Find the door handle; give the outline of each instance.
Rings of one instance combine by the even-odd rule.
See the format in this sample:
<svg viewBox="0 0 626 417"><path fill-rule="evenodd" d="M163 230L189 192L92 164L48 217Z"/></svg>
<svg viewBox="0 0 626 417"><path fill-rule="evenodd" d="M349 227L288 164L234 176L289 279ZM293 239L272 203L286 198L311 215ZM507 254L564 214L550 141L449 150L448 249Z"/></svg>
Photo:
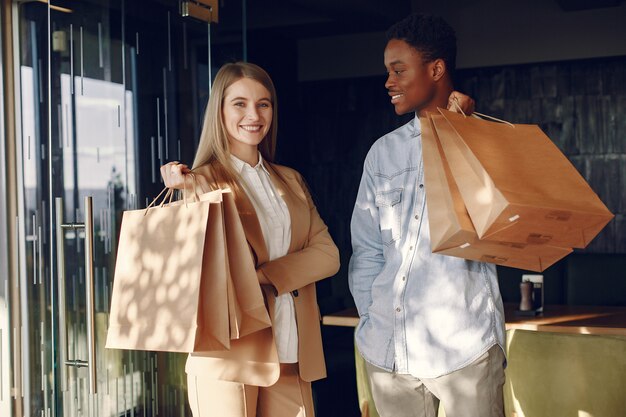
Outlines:
<svg viewBox="0 0 626 417"><path fill-rule="evenodd" d="M93 211L93 202L92 197L85 197L85 264L87 315L88 353L88 367L90 380L89 382L91 394L97 394L97 385L95 345L95 313L94 290L94 267L93 263L94 251Z"/></svg>
<svg viewBox="0 0 626 417"><path fill-rule="evenodd" d="M62 391L67 391L67 367L87 367L89 375L89 388L90 394L97 394L97 376L95 346L95 313L94 290L94 268L93 264L94 252L93 207L92 197L85 197L84 201L85 207L85 223L64 223L63 208L63 199L59 197L55 199L56 213L57 269L59 308L59 326L60 348L61 378ZM85 233L84 243L85 269L86 313L88 356L87 361L67 358L67 344L65 274L65 257L64 244L65 236L64 229L84 229Z"/></svg>

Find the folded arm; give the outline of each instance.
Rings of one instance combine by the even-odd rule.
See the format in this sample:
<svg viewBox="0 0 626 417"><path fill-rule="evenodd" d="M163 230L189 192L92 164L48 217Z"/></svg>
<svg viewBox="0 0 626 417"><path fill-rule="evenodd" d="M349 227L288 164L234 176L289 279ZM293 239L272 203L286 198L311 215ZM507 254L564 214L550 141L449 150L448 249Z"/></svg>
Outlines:
<svg viewBox="0 0 626 417"><path fill-rule="evenodd" d="M327 227L321 218L302 178L298 177L299 182L306 195L310 218L310 225L307 242L302 249L265 263L259 266L257 272L260 284L269 283L274 286L279 295L301 288L309 284L336 274L339 268L339 252L330 235Z"/></svg>

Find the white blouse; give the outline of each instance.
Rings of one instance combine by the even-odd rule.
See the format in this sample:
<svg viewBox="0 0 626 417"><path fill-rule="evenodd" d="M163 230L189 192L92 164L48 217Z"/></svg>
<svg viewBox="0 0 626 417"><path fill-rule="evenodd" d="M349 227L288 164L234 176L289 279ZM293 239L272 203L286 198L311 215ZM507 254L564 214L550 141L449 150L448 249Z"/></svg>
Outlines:
<svg viewBox="0 0 626 417"><path fill-rule="evenodd" d="M273 185L268 171L264 165L262 157L259 152L259 161L255 167L231 155L234 166L241 176L244 182L243 186L254 207L262 230L270 261L287 254L291 241L291 221L288 207ZM276 296L273 325L279 360L282 363L298 363L298 337L294 302L290 293Z"/></svg>

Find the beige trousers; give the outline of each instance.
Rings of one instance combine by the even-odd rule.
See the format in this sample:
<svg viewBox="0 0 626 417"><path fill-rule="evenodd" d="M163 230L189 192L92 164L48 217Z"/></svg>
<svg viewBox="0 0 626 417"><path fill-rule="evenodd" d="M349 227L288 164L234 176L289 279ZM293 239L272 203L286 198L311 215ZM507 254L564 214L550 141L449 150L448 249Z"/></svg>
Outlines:
<svg viewBox="0 0 626 417"><path fill-rule="evenodd" d="M187 375L189 402L194 417L314 417L311 383L301 380L297 364L281 364L281 370L279 379L274 385L267 387L262 387L247 385L240 383L212 379L196 375Z"/></svg>
<svg viewBox="0 0 626 417"><path fill-rule="evenodd" d="M416 378L410 375L388 372L366 362L366 367L376 409L381 417L436 417L440 400L447 417L504 417L503 405L504 365L505 358L501 348L496 344L471 364L459 370L437 378Z"/></svg>

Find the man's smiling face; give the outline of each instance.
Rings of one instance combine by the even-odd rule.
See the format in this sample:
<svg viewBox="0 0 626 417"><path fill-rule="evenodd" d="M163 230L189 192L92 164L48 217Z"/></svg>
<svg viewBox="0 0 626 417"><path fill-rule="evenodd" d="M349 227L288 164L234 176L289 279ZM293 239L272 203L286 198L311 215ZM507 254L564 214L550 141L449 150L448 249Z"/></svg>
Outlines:
<svg viewBox="0 0 626 417"><path fill-rule="evenodd" d="M396 114L400 115L417 111L428 106L435 96L435 82L432 72L432 62L425 62L420 52L403 40L393 39L387 43L384 54L384 60L388 75L385 85L391 98L391 102L394 106Z"/></svg>

